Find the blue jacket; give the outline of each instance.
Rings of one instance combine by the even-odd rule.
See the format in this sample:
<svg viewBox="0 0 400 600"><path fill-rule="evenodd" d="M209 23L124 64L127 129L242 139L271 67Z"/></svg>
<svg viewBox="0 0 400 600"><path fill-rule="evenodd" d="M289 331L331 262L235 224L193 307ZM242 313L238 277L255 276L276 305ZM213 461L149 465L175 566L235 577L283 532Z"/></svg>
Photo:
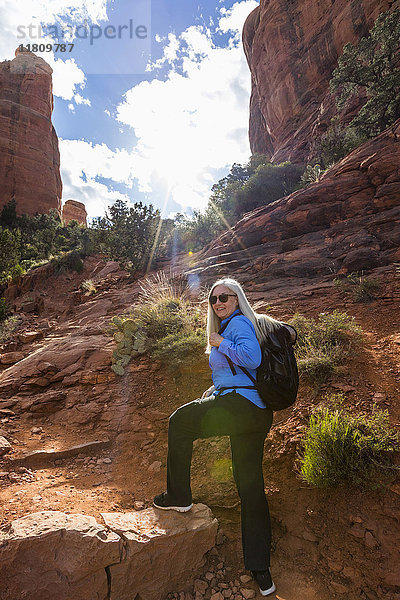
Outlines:
<svg viewBox="0 0 400 600"><path fill-rule="evenodd" d="M230 358L234 364L245 367L254 378L256 377L256 368L261 364L261 349L255 333L254 327L249 319L236 310L233 314L238 315L231 319L222 335L224 339L218 348L212 347L209 360L209 364L212 370L212 377L216 392L222 387L230 388L228 386L252 386L253 384L244 372L238 368L236 370L236 375L233 375L227 360L226 355ZM265 407L256 389L238 389L237 393L245 397L261 408ZM228 318L221 321L221 328L232 316L231 314ZM221 392L221 395L233 390L232 388Z"/></svg>

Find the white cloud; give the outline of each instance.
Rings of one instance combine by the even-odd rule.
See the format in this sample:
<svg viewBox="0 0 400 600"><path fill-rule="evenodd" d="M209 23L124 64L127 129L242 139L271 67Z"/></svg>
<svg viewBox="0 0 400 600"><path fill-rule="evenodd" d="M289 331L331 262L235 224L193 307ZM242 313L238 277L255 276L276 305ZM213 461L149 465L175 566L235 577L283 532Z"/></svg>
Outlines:
<svg viewBox="0 0 400 600"><path fill-rule="evenodd" d="M231 9L221 8L220 12L222 17L219 21L219 29L225 33L230 31L240 35L245 21L250 12L260 5L254 0L249 0L246 2L236 2Z"/></svg>
<svg viewBox="0 0 400 600"><path fill-rule="evenodd" d="M239 33L248 14L258 3L250 1L238 2L229 11L225 10L219 22L219 32L230 32L230 42L228 47L220 47L214 43L211 31L204 27L190 27L179 36L169 34L164 50L163 57L153 65L152 69L168 65L169 70L165 80L155 79L143 82L126 92L123 102L117 107L116 116L119 121L133 128L138 142L132 154L134 170L142 190L154 191L154 181L164 181L165 187L169 189L173 200L184 207L204 208L208 199L212 178L210 174L228 167L234 162L246 162L250 153L248 138L248 107L250 91L250 75L243 52Z"/></svg>
<svg viewBox="0 0 400 600"><path fill-rule="evenodd" d="M91 103L89 99L83 97L79 94L75 94L74 96L74 100L76 103L77 104L83 104L89 106L91 106Z"/></svg>

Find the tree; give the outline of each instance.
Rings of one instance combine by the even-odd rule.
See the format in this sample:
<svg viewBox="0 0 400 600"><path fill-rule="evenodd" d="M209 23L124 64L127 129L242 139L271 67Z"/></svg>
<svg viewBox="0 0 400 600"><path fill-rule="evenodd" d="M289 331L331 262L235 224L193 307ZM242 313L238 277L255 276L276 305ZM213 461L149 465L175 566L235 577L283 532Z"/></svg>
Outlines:
<svg viewBox="0 0 400 600"><path fill-rule="evenodd" d="M346 44L330 82L330 88L337 96L337 106L339 110L343 109L352 97L365 91L367 100L350 124L359 134L369 137L373 137L378 134L400 117L400 9L395 9L381 14L368 34L360 40L358 46Z"/></svg>
<svg viewBox="0 0 400 600"><path fill-rule="evenodd" d="M6 228L0 226L0 284L6 283L7 279L13 276L16 268L19 264L20 256L20 244L21 238L20 231Z"/></svg>
<svg viewBox="0 0 400 600"><path fill-rule="evenodd" d="M158 256L159 252L160 213L151 205L147 206L140 202L135 203L132 207L128 207L127 202L118 199L109 209L105 216L94 220L93 225L95 232L94 238L100 250L105 252L112 258L119 260L122 267L132 271L143 268L147 265L148 261Z"/></svg>

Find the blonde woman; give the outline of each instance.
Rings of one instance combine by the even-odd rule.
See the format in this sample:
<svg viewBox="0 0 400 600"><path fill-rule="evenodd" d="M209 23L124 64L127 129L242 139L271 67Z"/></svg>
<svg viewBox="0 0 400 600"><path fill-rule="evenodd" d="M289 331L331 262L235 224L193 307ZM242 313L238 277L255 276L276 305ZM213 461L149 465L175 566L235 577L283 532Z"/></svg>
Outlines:
<svg viewBox="0 0 400 600"><path fill-rule="evenodd" d="M167 491L154 498L154 506L164 510L189 511L192 507L192 498L190 484L190 472L193 444L194 439L226 435L230 436L233 472L241 502L242 543L245 567L251 571L260 588L261 594L265 596L274 592L276 588L270 576L270 555L271 529L268 505L264 490L262 466L264 441L272 423L272 411L265 407L256 389L242 367L254 377L261 360L260 341L265 333L274 329L280 322L266 316L259 315L253 311L239 282L225 277L214 284L209 295L207 327L209 362L212 372L213 385L203 393L202 398L181 406L170 416L168 436Z"/></svg>

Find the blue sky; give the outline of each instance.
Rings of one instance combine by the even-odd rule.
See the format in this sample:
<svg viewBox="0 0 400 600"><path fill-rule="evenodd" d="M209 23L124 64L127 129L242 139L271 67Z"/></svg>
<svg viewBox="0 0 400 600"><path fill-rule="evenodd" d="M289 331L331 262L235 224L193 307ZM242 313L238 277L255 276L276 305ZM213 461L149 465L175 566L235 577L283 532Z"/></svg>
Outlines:
<svg viewBox="0 0 400 600"><path fill-rule="evenodd" d="M241 31L245 18L258 4L255 0L232 1L188 0L22 0L12 4L7 0L0 0L1 24L0 52L2 60L13 58L15 48L21 43L51 44L51 52L35 52L52 65L54 102L53 122L59 139L64 201L70 198L84 202L90 218L101 215L114 200L122 198L129 202L141 201L159 208L165 215L205 208L212 184L226 174L232 162L246 162L250 153L248 138L248 109L250 89L250 75L242 49ZM70 52L54 52L57 42L75 43Z"/></svg>

